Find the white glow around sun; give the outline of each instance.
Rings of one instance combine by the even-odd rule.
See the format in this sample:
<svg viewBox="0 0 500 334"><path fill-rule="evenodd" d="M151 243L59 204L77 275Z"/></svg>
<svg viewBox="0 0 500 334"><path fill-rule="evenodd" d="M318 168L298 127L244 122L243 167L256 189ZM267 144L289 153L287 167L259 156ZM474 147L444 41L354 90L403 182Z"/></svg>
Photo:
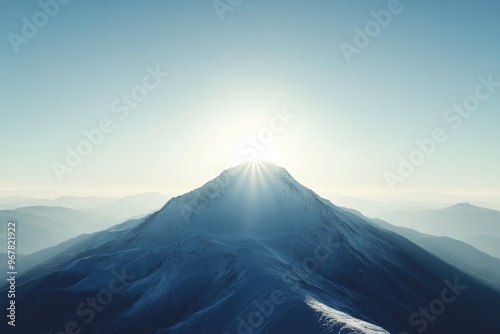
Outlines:
<svg viewBox="0 0 500 334"><path fill-rule="evenodd" d="M256 159L258 160L267 161L275 163L277 162L277 153L275 147L274 147L271 145L264 150L260 152L259 153Z"/></svg>

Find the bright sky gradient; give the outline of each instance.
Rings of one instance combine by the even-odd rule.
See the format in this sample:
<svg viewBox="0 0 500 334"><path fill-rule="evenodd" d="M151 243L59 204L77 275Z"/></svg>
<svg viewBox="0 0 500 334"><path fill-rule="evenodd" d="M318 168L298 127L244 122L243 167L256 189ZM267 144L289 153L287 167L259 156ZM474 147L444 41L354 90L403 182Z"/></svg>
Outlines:
<svg viewBox="0 0 500 334"><path fill-rule="evenodd" d="M220 18L211 0L174 1L74 0L60 6L59 11L15 52L8 35L12 32L22 37L23 16L33 23L33 15L42 9L37 1L0 0L0 117L0 190L35 189L61 195L125 195L149 190L173 194L192 190L224 170L230 161L242 161L252 156L252 150L286 168L299 182L313 189L352 194L387 194L409 191L434 191L465 194L500 195L500 86L460 123L443 121L443 113L475 92L479 76L500 81L500 4L497 0L440 2L428 0L401 1L397 13L348 63L339 45L343 42L354 45L355 27L363 28L374 19L370 12L388 9L388 1L352 1L244 0ZM385 172L397 173L400 155L407 157L416 149L415 140L430 137L434 128L442 128L449 138L393 191L386 181ZM53 162L65 163L67 146L74 148L85 138L81 131L94 129L107 117L114 127L82 162L59 180L53 169ZM129 115L113 112L112 104L140 84L151 69L158 66L168 74ZM287 123L276 119L275 111L284 109L296 116ZM259 135L271 142L263 146L259 138L253 149L247 137Z"/></svg>

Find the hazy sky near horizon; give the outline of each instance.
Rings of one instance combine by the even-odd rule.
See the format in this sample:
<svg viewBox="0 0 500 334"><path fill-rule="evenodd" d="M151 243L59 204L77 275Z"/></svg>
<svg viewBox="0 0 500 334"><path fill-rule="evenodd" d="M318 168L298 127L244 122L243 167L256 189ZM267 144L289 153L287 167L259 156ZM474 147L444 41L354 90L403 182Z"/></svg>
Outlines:
<svg viewBox="0 0 500 334"><path fill-rule="evenodd" d="M208 181L234 161L242 162L255 154L286 168L299 182L313 189L352 194L389 194L407 191L430 191L479 195L500 195L500 84L483 84L488 80L500 83L500 2L495 0L439 2L427 0L401 1L397 6L391 1L352 1L244 0L226 11L218 14L212 0L174 1L75 1L48 7L53 16L38 14L42 9L38 1L0 1L0 73L1 77L0 190L31 189L63 194L123 195L153 190L171 194L188 191ZM431 138L434 130L439 128L432 154L418 153L416 141ZM371 11L389 10L394 10L389 21L382 13L377 24ZM93 145L83 132L101 127L102 137L95 135ZM35 32L24 26L35 20L39 20ZM352 53L349 61L342 50L348 43ZM448 110L463 102L462 114ZM71 157L72 167L68 162L68 149L81 157ZM387 182L388 173L392 173L393 190ZM368 35L359 38L356 27ZM400 156L408 161L401 167Z"/></svg>

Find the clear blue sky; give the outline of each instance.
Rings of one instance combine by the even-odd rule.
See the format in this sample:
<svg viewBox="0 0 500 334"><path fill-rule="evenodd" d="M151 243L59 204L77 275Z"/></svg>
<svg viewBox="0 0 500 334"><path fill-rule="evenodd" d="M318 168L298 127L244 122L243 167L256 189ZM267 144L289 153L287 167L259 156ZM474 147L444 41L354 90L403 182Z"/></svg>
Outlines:
<svg viewBox="0 0 500 334"><path fill-rule="evenodd" d="M424 163L395 187L396 191L437 191L451 193L500 194L500 86L454 130L457 123L442 120L446 110L475 93L479 76L500 79L500 2L495 0L438 2L429 0L400 1L399 12L348 62L339 45L344 42L354 45L355 27L361 28L374 19L370 12L388 9L388 1L352 1L244 0L220 18L211 0L181 1L72 1L60 7L53 17L38 15L40 27L34 36L13 48L12 34L23 37L23 16L31 22L41 8L38 2L0 0L0 72L1 78L0 191L20 189L46 189L48 194L127 194L146 191L184 192L200 185L225 168L230 161L244 161L252 150L284 167L303 184L314 189L351 194L392 193L386 179L387 172L397 173L400 155L407 157L416 147L415 140L429 137L434 128L443 128L448 137ZM74 149L85 138L81 131L96 128L103 119L110 119L114 128L70 173L64 173L59 179L54 171L54 162L66 165L67 146ZM169 74L127 116L113 111L111 105L124 94L130 94L159 63L160 70ZM283 113L284 108L295 117L286 121L276 119L276 109ZM251 144L247 137L260 134L271 142Z"/></svg>

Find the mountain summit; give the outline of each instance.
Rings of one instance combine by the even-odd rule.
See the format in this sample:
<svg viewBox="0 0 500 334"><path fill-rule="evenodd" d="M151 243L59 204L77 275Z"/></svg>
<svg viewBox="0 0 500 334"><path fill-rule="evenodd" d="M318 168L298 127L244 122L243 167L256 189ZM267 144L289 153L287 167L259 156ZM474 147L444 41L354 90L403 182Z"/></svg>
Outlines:
<svg viewBox="0 0 500 334"><path fill-rule="evenodd" d="M421 333L499 333L500 325L495 308L500 300L500 293L428 253L404 238L377 228L361 217L335 206L295 181L286 170L270 163L252 162L230 169L198 189L170 200L163 208L131 228L99 233L89 242L76 243L67 256L54 256L51 261L23 276L25 280L19 287L18 303L24 307L17 322L23 333L56 333L81 330L90 333L223 333L227 334L240 333Z"/></svg>
<svg viewBox="0 0 500 334"><path fill-rule="evenodd" d="M173 199L157 214L161 216L167 216L171 218L180 215L184 223L197 225L192 228L211 229L231 229L234 233L247 235L260 234L264 237L269 238L275 233L282 234L290 233L289 229L285 228L285 224L302 216L299 226L306 224L312 218L305 216L313 213L313 208L319 209L318 213L327 202L308 189L301 185L284 169L269 162L256 161L246 163L222 172L218 177L193 191ZM224 216L217 220L207 219L207 216L220 215Z"/></svg>

